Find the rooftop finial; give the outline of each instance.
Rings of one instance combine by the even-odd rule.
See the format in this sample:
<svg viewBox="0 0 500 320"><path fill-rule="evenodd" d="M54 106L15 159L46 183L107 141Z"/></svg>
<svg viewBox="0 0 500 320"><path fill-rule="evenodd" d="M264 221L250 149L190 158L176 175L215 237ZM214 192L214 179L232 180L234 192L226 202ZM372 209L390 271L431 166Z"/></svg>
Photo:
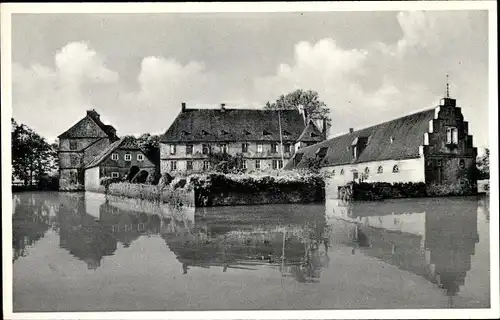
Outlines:
<svg viewBox="0 0 500 320"><path fill-rule="evenodd" d="M446 98L450 98L449 91L449 76L447 73L446 78Z"/></svg>

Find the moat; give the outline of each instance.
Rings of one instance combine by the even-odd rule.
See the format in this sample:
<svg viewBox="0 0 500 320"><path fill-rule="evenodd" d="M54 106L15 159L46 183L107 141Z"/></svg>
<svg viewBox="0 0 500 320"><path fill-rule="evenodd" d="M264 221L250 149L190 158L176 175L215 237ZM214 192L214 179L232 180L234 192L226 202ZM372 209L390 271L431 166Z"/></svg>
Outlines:
<svg viewBox="0 0 500 320"><path fill-rule="evenodd" d="M23 192L13 194L13 312L59 311L112 311L327 309L406 308L486 308L490 307L489 200L487 196L408 199L373 202L344 203L328 199L322 204L294 205L271 205L201 208L175 208L132 199L123 199L92 193Z"/></svg>

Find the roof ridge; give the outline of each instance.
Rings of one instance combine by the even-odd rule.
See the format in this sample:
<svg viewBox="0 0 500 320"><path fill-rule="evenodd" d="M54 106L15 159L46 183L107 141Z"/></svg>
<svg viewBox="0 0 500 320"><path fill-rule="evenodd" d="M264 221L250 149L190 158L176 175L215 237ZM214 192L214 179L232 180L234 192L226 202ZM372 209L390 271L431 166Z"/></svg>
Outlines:
<svg viewBox="0 0 500 320"><path fill-rule="evenodd" d="M351 133L344 133L340 135L329 138L331 139L326 139L328 140L337 138L350 135L353 135L362 131L376 127L393 122L398 121L405 118L419 114L431 111L432 110L434 110L438 107L431 107L433 108L428 108L408 114L394 118L393 119L378 123L356 130Z"/></svg>

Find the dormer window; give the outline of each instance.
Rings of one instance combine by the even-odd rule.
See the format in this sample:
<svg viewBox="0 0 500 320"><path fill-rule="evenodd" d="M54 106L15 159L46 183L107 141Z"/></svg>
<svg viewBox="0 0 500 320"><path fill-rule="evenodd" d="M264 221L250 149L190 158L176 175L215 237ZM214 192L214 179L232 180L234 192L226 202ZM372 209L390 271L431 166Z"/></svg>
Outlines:
<svg viewBox="0 0 500 320"><path fill-rule="evenodd" d="M289 136L290 134L291 133L285 130L283 132L284 137L285 136Z"/></svg>
<svg viewBox="0 0 500 320"><path fill-rule="evenodd" d="M393 173L398 173L399 172L399 168L398 165L394 165L393 168Z"/></svg>
<svg viewBox="0 0 500 320"><path fill-rule="evenodd" d="M447 127L446 130L447 144L458 144L458 129L454 127Z"/></svg>
<svg viewBox="0 0 500 320"><path fill-rule="evenodd" d="M328 148L326 147L323 147L319 148L316 152L316 156L320 158L321 159L325 157L327 153Z"/></svg>
<svg viewBox="0 0 500 320"><path fill-rule="evenodd" d="M246 135L250 135L252 133L248 132L250 131L244 130L244 134Z"/></svg>
<svg viewBox="0 0 500 320"><path fill-rule="evenodd" d="M394 141L394 137L391 136L390 139L390 140L391 145Z"/></svg>
<svg viewBox="0 0 500 320"><path fill-rule="evenodd" d="M207 135L210 133L206 132L208 131L202 130L202 135L206 136Z"/></svg>
<svg viewBox="0 0 500 320"><path fill-rule="evenodd" d="M383 173L383 167L381 166L379 166L377 170L378 175L379 174Z"/></svg>
<svg viewBox="0 0 500 320"><path fill-rule="evenodd" d="M263 133L264 136L270 135L270 133L266 130L264 130Z"/></svg>
<svg viewBox="0 0 500 320"><path fill-rule="evenodd" d="M352 153L353 159L356 159L357 157L357 146L353 146L355 147L352 147Z"/></svg>
<svg viewBox="0 0 500 320"><path fill-rule="evenodd" d="M224 135L226 135L230 133L224 130L221 130L221 134Z"/></svg>
<svg viewBox="0 0 500 320"><path fill-rule="evenodd" d="M364 173L367 174L369 174L370 170L369 167L365 167Z"/></svg>
<svg viewBox="0 0 500 320"><path fill-rule="evenodd" d="M185 130L182 131L183 135L187 136L190 135L190 132L189 132Z"/></svg>
<svg viewBox="0 0 500 320"><path fill-rule="evenodd" d="M341 169L340 174L340 175L344 175L344 169Z"/></svg>

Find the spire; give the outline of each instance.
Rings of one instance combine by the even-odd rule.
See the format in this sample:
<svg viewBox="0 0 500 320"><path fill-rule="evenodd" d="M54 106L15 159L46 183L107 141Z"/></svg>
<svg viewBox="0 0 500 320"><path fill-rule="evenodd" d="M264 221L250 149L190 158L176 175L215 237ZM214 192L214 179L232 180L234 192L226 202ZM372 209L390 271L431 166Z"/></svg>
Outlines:
<svg viewBox="0 0 500 320"><path fill-rule="evenodd" d="M450 98L449 91L449 76L447 73L446 78L446 98Z"/></svg>

